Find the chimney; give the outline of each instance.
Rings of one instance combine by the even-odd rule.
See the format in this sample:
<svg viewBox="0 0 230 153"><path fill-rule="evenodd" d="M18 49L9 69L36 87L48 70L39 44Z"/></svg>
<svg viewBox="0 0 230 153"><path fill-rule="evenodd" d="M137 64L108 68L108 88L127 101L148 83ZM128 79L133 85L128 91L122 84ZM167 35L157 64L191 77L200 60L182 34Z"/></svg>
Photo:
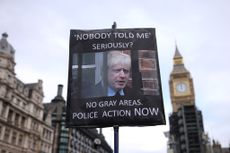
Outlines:
<svg viewBox="0 0 230 153"><path fill-rule="evenodd" d="M65 102L64 98L62 97L63 85L59 84L58 87L57 94L56 97L50 102Z"/></svg>
<svg viewBox="0 0 230 153"><path fill-rule="evenodd" d="M62 98L63 85L59 84L58 87L57 96L61 96Z"/></svg>

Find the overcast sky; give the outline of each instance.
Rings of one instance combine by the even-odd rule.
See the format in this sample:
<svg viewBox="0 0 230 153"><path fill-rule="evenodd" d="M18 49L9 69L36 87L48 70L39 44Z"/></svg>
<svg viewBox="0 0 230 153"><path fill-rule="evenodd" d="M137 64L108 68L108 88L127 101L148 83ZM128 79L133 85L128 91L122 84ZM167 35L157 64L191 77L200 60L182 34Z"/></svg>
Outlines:
<svg viewBox="0 0 230 153"><path fill-rule="evenodd" d="M230 106L230 69L229 65L230 55L230 0L188 0L184 1L180 0L165 0L161 1L151 0L118 0L114 1L102 0L91 1L87 0L82 1L78 0L38 0L34 1L28 0L0 0L0 33L7 32L9 36L8 41L12 44L16 51L15 58L16 64L15 71L18 78L25 83L37 82L38 79L42 79L45 97L43 102L49 102L57 95L57 84L64 84L64 90L63 95L66 100L69 42L69 35L70 29L99 29L110 28L115 20L117 23L117 28L156 28L156 33L164 101L166 116L168 125L148 127L120 127L120 152L125 153L165 153L167 149L167 140L162 132L169 130L168 116L172 111L168 85L169 76L173 66L173 58L176 43L180 52L184 58L185 67L190 71L194 82L197 107L202 110L205 130L209 135L211 139L216 139L225 147L229 145L230 141L230 114L229 110ZM113 128L106 128L104 131L107 140L113 149Z"/></svg>

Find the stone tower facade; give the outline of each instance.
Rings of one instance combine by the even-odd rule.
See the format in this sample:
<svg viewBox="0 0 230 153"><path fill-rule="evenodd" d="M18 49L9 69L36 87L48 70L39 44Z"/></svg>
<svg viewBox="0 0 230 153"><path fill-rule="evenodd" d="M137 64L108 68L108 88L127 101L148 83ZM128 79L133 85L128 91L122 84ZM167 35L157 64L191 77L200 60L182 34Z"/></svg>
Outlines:
<svg viewBox="0 0 230 153"><path fill-rule="evenodd" d="M43 92L42 80L38 80L38 82L26 84L19 80L16 76L14 69L16 64L14 58L15 50L7 40L8 35L4 32L0 41L0 153L36 153L40 152L45 153L52 153L53 129L51 125L47 118L43 118L44 107L42 103L44 97Z"/></svg>
<svg viewBox="0 0 230 153"><path fill-rule="evenodd" d="M175 54L173 60L174 62L173 69L170 75L169 85L170 87L170 93L173 111L169 116L170 130L168 134L169 141L168 142L168 151L172 153L206 153L206 146L205 142L203 138L204 134L203 120L202 116L202 112L196 108L195 101L195 96L194 91L193 80L191 76L189 71L184 66L183 58L180 53L176 46Z"/></svg>

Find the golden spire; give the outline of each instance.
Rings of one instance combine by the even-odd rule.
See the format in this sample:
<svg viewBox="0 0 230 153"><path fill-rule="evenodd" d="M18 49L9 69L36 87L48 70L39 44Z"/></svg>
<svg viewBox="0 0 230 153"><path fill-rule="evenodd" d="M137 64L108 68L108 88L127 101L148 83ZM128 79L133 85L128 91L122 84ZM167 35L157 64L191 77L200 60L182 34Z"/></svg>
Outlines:
<svg viewBox="0 0 230 153"><path fill-rule="evenodd" d="M175 53L173 59L174 64L173 68L173 72L172 70L171 74L184 73L188 73L188 70L185 68L182 55L181 55L177 46L176 44Z"/></svg>
<svg viewBox="0 0 230 153"><path fill-rule="evenodd" d="M180 53L178 49L177 44L176 47L174 56L173 61L174 59L174 65L176 65L185 64L183 62L183 58Z"/></svg>

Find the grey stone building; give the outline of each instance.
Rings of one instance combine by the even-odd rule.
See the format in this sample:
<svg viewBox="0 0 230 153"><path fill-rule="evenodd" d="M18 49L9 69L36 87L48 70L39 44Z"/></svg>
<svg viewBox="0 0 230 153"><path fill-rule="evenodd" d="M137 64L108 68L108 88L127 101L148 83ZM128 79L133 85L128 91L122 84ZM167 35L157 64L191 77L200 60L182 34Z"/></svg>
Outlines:
<svg viewBox="0 0 230 153"><path fill-rule="evenodd" d="M65 127L65 101L62 96L62 85L59 85L57 96L49 103L43 103L43 99L44 95L43 90L42 80L38 80L38 82L32 83L24 83L16 77L16 74L14 69L16 64L14 59L15 51L11 44L7 40L8 35L4 32L0 41L0 153L112 153L112 150L105 140L104 136L95 129L79 129L75 128L73 129Z"/></svg>
<svg viewBox="0 0 230 153"><path fill-rule="evenodd" d="M57 95L52 101L48 103L44 103L45 109L45 116L52 116L52 125L55 130L54 134L53 153L111 153L113 152L111 148L107 143L102 133L100 133L94 128L86 129L88 128L66 128L65 122L66 112L66 103L62 95L63 86L58 84L58 88Z"/></svg>
<svg viewBox="0 0 230 153"><path fill-rule="evenodd" d="M4 32L0 41L0 152L3 153L52 153L53 133L53 129L50 123L48 118L43 118L44 107L42 103L43 99L43 91L42 80L38 80L38 82L26 84L21 81L17 78L14 69L16 64L14 58L15 50L7 40L8 35Z"/></svg>

